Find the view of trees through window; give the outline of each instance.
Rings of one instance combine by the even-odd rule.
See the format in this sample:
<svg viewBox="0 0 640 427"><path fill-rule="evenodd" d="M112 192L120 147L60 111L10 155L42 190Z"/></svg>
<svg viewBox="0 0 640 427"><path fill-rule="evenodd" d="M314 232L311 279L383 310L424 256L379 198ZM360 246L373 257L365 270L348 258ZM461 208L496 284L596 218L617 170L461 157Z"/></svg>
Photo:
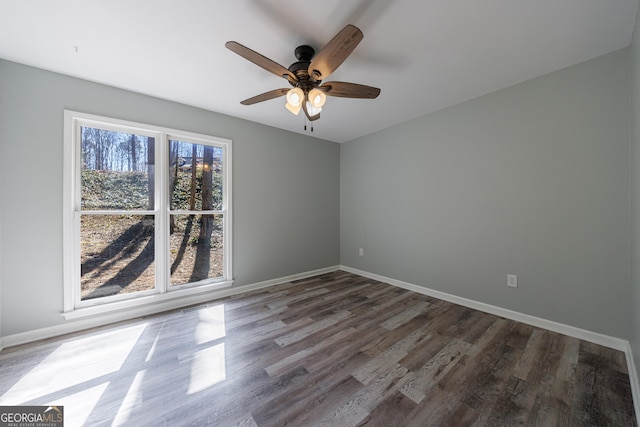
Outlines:
<svg viewBox="0 0 640 427"><path fill-rule="evenodd" d="M223 276L223 216L212 212L222 210L222 183L223 153L220 147L169 140L170 187L170 259L171 285L178 285Z"/></svg>
<svg viewBox="0 0 640 427"><path fill-rule="evenodd" d="M165 257L169 264L170 285L175 286L223 276L223 236L222 193L223 148L217 146L172 140L169 141L164 174L167 182L157 182L155 166L156 139L152 137L89 127L81 127L80 214L81 300L156 289L156 260ZM155 227L163 212L168 212L167 247L157 254ZM168 206L156 206L155 185L165 192Z"/></svg>

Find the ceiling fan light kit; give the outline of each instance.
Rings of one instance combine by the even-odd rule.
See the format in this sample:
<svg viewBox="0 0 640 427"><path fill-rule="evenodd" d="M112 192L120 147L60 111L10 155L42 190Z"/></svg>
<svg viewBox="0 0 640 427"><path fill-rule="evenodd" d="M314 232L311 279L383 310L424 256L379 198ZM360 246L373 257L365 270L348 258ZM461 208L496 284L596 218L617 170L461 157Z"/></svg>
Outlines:
<svg viewBox="0 0 640 427"><path fill-rule="evenodd" d="M291 112L295 115L299 114L305 96L302 90L298 87L291 89L287 92L286 97L286 103L285 107Z"/></svg>
<svg viewBox="0 0 640 427"><path fill-rule="evenodd" d="M285 108L287 108L292 114L297 115L298 115L301 109L302 104L301 103L296 106L293 105L288 102L285 104Z"/></svg>
<svg viewBox="0 0 640 427"><path fill-rule="evenodd" d="M320 107L315 107L311 102L307 101L306 105L307 111L308 111L310 116L315 116L319 115L322 110L322 108Z"/></svg>
<svg viewBox="0 0 640 427"><path fill-rule="evenodd" d="M322 82L342 64L363 38L362 32L356 27L352 25L347 25L314 56L315 52L313 48L306 45L300 46L295 49L295 54L298 61L287 68L256 52L234 41L229 41L225 45L228 49L266 70L278 76L286 79L293 88L272 90L245 100L241 104L250 105L282 96L286 97L286 109L296 115L303 110L308 120L313 121L319 119L322 108L325 104L327 96L367 99L375 99L381 93L379 88L354 83L342 82Z"/></svg>
<svg viewBox="0 0 640 427"><path fill-rule="evenodd" d="M308 96L309 101L312 105L313 107L318 108L322 108L324 105L326 101L326 97L325 93L318 89L314 88L309 91Z"/></svg>

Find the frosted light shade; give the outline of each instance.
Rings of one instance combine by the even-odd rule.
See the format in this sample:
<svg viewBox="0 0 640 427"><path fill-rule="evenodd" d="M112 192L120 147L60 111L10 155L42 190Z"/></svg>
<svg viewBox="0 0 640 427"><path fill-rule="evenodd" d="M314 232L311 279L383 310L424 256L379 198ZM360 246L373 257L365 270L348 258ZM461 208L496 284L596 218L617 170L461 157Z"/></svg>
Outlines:
<svg viewBox="0 0 640 427"><path fill-rule="evenodd" d="M318 108L322 108L324 105L326 101L326 97L325 93L315 88L308 92L308 99L311 104L313 107Z"/></svg>
<svg viewBox="0 0 640 427"><path fill-rule="evenodd" d="M308 112L310 116L314 116L318 114L322 111L322 108L313 106L313 105L311 102L307 101L306 105L307 109L307 113Z"/></svg>
<svg viewBox="0 0 640 427"><path fill-rule="evenodd" d="M300 107L304 98L304 94L301 88L295 87L297 88L293 88L287 92L286 99L287 99L287 103L293 107Z"/></svg>
<svg viewBox="0 0 640 427"><path fill-rule="evenodd" d="M298 114L300 111L302 105L301 101L297 106L294 106L288 102L287 102L285 106L289 111L295 115L299 115Z"/></svg>

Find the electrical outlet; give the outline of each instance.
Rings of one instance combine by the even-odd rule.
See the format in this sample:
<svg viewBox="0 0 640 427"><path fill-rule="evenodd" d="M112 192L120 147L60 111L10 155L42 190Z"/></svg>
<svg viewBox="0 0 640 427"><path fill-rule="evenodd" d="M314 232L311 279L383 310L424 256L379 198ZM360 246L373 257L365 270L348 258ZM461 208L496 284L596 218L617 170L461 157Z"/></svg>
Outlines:
<svg viewBox="0 0 640 427"><path fill-rule="evenodd" d="M359 248L359 256L363 256L364 254L364 250L363 248Z"/></svg>
<svg viewBox="0 0 640 427"><path fill-rule="evenodd" d="M517 288L517 275L512 274L508 274L507 277L507 286Z"/></svg>

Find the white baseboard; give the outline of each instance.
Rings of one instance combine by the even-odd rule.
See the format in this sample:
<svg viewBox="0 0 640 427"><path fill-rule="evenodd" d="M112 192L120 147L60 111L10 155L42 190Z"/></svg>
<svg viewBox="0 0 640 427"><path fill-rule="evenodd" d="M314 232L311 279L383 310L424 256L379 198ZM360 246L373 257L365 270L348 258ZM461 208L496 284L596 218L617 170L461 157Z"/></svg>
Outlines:
<svg viewBox="0 0 640 427"><path fill-rule="evenodd" d="M628 344L627 340L622 339L609 336L529 315L454 295L424 287L345 266L341 266L340 269L402 288L453 303L520 322L591 342L621 351L625 351Z"/></svg>
<svg viewBox="0 0 640 427"><path fill-rule="evenodd" d="M617 350L625 353L634 404L636 419L640 419L640 385L630 343L626 340L594 332L525 314L465 298L413 284L378 275L373 273L341 265L340 270L355 274L395 286L425 295L470 308L552 331Z"/></svg>
<svg viewBox="0 0 640 427"><path fill-rule="evenodd" d="M636 417L636 420L640 420L640 382L638 376L638 372L636 368L635 362L633 357L631 345L628 343L625 353L631 386L632 393L634 400L634 405Z"/></svg>
<svg viewBox="0 0 640 427"><path fill-rule="evenodd" d="M0 350L11 347L80 331L117 322L176 309L187 306L201 303L265 288L280 284L324 274L338 270L339 266L333 266L292 275L241 286L226 288L214 291L210 293L194 295L147 306L143 306L88 318L70 321L58 325L6 336L0 338Z"/></svg>

